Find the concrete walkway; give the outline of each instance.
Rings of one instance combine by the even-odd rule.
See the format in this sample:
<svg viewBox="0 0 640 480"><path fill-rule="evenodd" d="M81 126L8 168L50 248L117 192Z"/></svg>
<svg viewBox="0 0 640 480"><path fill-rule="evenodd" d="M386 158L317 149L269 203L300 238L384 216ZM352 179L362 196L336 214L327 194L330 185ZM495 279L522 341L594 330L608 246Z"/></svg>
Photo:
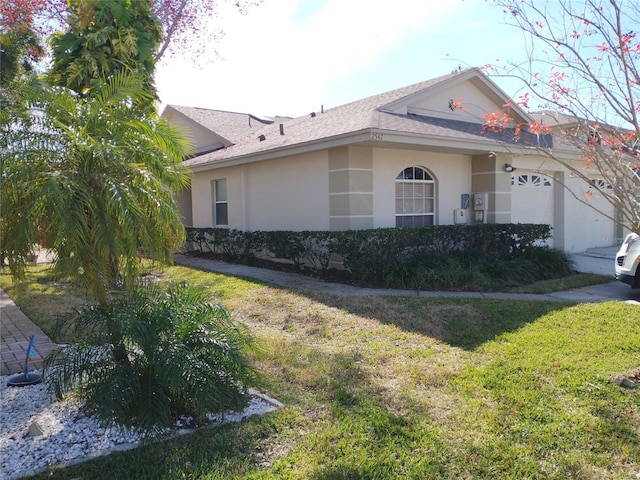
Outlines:
<svg viewBox="0 0 640 480"><path fill-rule="evenodd" d="M640 290L631 290L627 285L614 281L605 284L543 295L527 294L462 292L433 292L409 290L372 289L327 282L301 275L258 268L177 254L174 258L175 263L195 268L248 278L252 278L295 290L354 296L363 295L417 295L425 297L448 297L489 298L519 300L543 300L587 303L617 300L632 302L640 305ZM0 289L0 354L1 358L0 375L16 374L23 371L26 351L31 333L36 335L35 355L30 358L29 365L30 369L37 369L41 367L43 358L56 346L15 304L7 294ZM618 247L612 247L605 249L592 249L584 253L572 255L577 271L598 273L613 276L613 260Z"/></svg>
<svg viewBox="0 0 640 480"><path fill-rule="evenodd" d="M482 292L456 292L401 290L378 288L367 288L329 282L297 274L264 269L243 265L231 264L220 261L178 254L174 255L174 262L179 265L246 278L251 278L281 286L294 290L349 296L386 295L436 297L491 298L513 300L538 300L561 301L580 303L589 303L616 300L628 301L640 304L640 290L633 290L627 285L613 280L613 259L618 248L612 248L611 258L607 258L608 251L604 249L604 253L598 252L594 254L586 253L580 254L580 258L573 258L576 270L583 272L610 274L613 282L577 289L544 294L525 294Z"/></svg>

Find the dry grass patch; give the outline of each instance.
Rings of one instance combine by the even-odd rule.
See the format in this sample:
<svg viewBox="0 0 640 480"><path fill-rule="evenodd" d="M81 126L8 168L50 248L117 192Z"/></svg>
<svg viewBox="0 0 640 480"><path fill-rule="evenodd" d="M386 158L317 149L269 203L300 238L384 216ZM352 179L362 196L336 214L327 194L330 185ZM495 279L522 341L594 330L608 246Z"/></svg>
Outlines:
<svg viewBox="0 0 640 480"><path fill-rule="evenodd" d="M53 337L54 328L56 317L67 313L71 310L86 304L90 302L83 289L74 286L67 281L62 281L56 278L51 265L39 265L29 267L26 272L26 278L23 284L11 278L8 268L0 269L0 281L5 290L22 309L26 315L30 318L50 337L54 340L64 342L64 338L58 339Z"/></svg>
<svg viewBox="0 0 640 480"><path fill-rule="evenodd" d="M616 302L576 306L552 302L518 302L494 300L411 297L341 297L293 292L260 283L172 266L164 275L206 285L237 318L251 327L263 349L253 360L267 378L264 389L287 406L271 415L154 447L142 453L116 454L110 458L66 469L54 478L134 478L207 479L237 478L256 479L392 478L436 479L447 478L633 478L640 470L640 390L623 390L612 381L617 374L637 368L640 351L640 318L637 307Z"/></svg>
<svg viewBox="0 0 640 480"><path fill-rule="evenodd" d="M455 322L461 322L478 325L484 325L490 321L488 315L475 307L471 304L464 304L460 305L432 305L424 306L421 310L420 322L416 325L407 325L412 330L430 336L442 338L449 332L451 324Z"/></svg>

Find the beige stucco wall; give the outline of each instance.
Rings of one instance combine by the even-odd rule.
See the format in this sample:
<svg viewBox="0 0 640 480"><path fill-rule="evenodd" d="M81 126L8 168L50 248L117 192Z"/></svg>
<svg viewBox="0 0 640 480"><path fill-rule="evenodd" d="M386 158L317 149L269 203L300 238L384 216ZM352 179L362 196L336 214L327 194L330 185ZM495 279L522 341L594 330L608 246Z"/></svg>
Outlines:
<svg viewBox="0 0 640 480"><path fill-rule="evenodd" d="M259 162L246 166L247 224L247 230L329 230L328 172L327 151L321 151L264 162Z"/></svg>
<svg viewBox="0 0 640 480"><path fill-rule="evenodd" d="M487 193L488 203L485 213L487 223L507 223L511 222L511 173L505 172L504 167L505 163L509 163L509 158L501 155L491 154L476 155L472 159L472 176L471 187L473 193Z"/></svg>
<svg viewBox="0 0 640 480"><path fill-rule="evenodd" d="M461 194L471 192L471 160L468 156L410 150L363 147L350 147L342 149L335 149L245 165L195 173L192 183L192 214L194 227L212 226L212 180L227 179L229 227L250 231L291 229L296 230L330 230L391 227L395 226L395 178L405 167L418 166L426 168L436 179L436 224L454 224L454 209L460 208Z"/></svg>
<svg viewBox="0 0 640 480"><path fill-rule="evenodd" d="M590 247L612 245L616 242L614 223L573 197L584 198L588 186L581 180L570 175L560 164L541 156L472 156L415 150L375 147L343 147L323 151L194 174L192 185L192 207L193 227L212 226L212 180L227 179L229 227L244 230L330 230L395 227L395 178L405 167L418 166L428 169L436 181L436 224L454 224L454 210L461 207L461 194L489 192L488 222L511 222L511 174L504 171L504 163L511 163L519 172L532 170L554 178L553 195L553 246L571 252L581 252ZM590 201L613 215L613 208L602 200L594 190L594 196ZM532 220L540 214L532 209Z"/></svg>
<svg viewBox="0 0 640 480"><path fill-rule="evenodd" d="M373 228L373 209L374 201L373 178L373 159L371 147L361 147L351 146L329 149L328 154L329 202L329 221L330 229L335 231Z"/></svg>
<svg viewBox="0 0 640 480"><path fill-rule="evenodd" d="M431 95L420 101L412 102L408 108L408 113L415 113L420 115L433 116L477 123L483 123L485 114L497 111L502 111L502 106L494 103L476 87L468 82L439 90L437 95ZM456 102L461 99L461 108L449 109L449 100Z"/></svg>
<svg viewBox="0 0 640 480"><path fill-rule="evenodd" d="M454 224L454 209L461 208L461 194L471 193L471 160L469 156L411 150L376 148L373 151L373 184L375 193L374 206L374 228L395 227L395 178L404 168L415 166L423 167L431 173L436 181L436 224Z"/></svg>
<svg viewBox="0 0 640 480"><path fill-rule="evenodd" d="M178 193L175 194L174 197L178 207L183 225L188 226L188 227L193 226L192 201L191 193L191 189L187 188Z"/></svg>
<svg viewBox="0 0 640 480"><path fill-rule="evenodd" d="M229 227L248 231L265 230L329 230L328 168L327 151L297 156L202 172L196 172L192 181L193 209L193 222L196 227L212 226L212 194L211 181L218 179L227 179Z"/></svg>

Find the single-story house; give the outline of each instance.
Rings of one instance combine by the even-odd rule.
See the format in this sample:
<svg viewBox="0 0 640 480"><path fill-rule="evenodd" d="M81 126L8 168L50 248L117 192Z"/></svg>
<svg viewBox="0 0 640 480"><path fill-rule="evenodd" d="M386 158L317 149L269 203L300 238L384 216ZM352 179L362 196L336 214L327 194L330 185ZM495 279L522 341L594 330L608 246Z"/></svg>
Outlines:
<svg viewBox="0 0 640 480"><path fill-rule="evenodd" d="M530 146L533 141L553 142L552 135L522 137L487 131L485 113L501 112L509 97L479 69L471 68L332 108L313 112L299 118L266 118L252 115L197 108L168 105L162 114L170 123L183 129L193 141L197 153L183 163L193 172L191 189L178 198L185 225L197 227L224 227L247 231L270 230L336 230L483 222L494 223L543 223L553 226L551 246L570 252L615 244L622 233L612 220L616 211L583 180L572 176L568 169ZM585 161L556 142L553 152L582 169ZM513 104L510 115L518 122L530 123L534 117ZM582 200L596 205L604 215L584 204Z"/></svg>

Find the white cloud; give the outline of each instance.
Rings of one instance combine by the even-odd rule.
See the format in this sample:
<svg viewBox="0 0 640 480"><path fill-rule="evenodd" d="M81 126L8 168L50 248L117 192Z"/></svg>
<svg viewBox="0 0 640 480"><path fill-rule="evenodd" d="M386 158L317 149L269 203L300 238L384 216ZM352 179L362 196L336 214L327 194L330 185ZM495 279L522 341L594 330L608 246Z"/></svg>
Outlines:
<svg viewBox="0 0 640 480"><path fill-rule="evenodd" d="M223 56L200 70L192 66L186 58L172 60L158 66L156 80L163 102L269 115L301 115L319 108L325 94L327 83L372 65L382 54L400 46L406 36L417 31L436 27L452 4L428 2L423 0L327 0L321 9L305 19L303 24L295 23L296 14L304 5L301 0L265 0L259 7L250 9L248 15L241 15L234 11L223 11L221 26L226 35L214 46Z"/></svg>

